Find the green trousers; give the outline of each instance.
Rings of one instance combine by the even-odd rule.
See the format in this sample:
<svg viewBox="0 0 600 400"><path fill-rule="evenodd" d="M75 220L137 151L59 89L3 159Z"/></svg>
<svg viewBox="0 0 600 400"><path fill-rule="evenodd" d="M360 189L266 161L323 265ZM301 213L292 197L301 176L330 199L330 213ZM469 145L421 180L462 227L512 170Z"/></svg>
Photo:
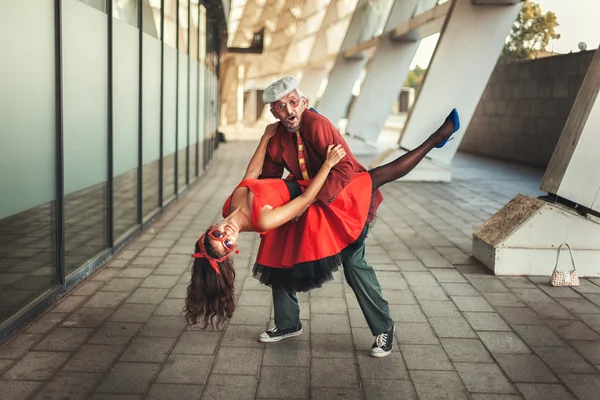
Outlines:
<svg viewBox="0 0 600 400"><path fill-rule="evenodd" d="M358 240L343 251L341 255L346 281L353 290L370 329L374 337L388 330L394 325L390 316L388 302L383 298L381 288L374 270L365 260L365 241L368 231L368 225L364 229ZM274 306L274 317L276 327L281 330L296 327L300 320L300 309L296 293L281 286L273 286L272 291Z"/></svg>

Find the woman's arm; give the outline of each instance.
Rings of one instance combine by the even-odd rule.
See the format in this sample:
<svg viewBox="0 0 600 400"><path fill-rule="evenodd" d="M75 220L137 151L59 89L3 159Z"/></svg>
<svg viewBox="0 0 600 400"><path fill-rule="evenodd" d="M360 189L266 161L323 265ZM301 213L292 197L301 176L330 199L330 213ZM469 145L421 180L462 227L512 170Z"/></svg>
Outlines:
<svg viewBox="0 0 600 400"><path fill-rule="evenodd" d="M334 146L330 145L327 150L327 158L318 172L304 192L298 197L282 206L274 208L267 208L270 206L265 206L261 212L258 221L257 228L262 232L274 229L288 222L315 201L317 195L324 184L331 170L346 154L341 145Z"/></svg>
<svg viewBox="0 0 600 400"><path fill-rule="evenodd" d="M258 146L255 152L250 161L243 179L257 179L261 173L267 150L267 146L270 139L275 135L278 126L278 122L267 126L264 133L261 138Z"/></svg>

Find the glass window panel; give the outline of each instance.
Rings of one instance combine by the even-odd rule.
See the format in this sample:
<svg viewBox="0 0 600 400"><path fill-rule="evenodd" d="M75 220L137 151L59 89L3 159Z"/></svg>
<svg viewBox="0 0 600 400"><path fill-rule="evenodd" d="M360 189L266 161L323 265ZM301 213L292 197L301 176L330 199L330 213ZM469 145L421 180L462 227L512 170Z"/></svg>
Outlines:
<svg viewBox="0 0 600 400"><path fill-rule="evenodd" d="M125 22L131 26L138 27L138 0L112 0L112 7L113 17L120 20Z"/></svg>
<svg viewBox="0 0 600 400"><path fill-rule="evenodd" d="M177 44L177 0L164 0L164 43L173 48L176 48Z"/></svg>
<svg viewBox="0 0 600 400"><path fill-rule="evenodd" d="M197 127L198 117L198 69L199 67L197 59L190 59L190 79L189 90L190 94L189 99L189 140L190 146L188 163L190 182L197 175L196 168L197 161L196 160L196 152L198 140L198 131Z"/></svg>
<svg viewBox="0 0 600 400"><path fill-rule="evenodd" d="M163 184L163 199L165 202L175 194L174 177L175 179L175 157L176 129L177 81L176 83L177 65L177 55L175 47L165 46L164 51L163 80Z"/></svg>
<svg viewBox="0 0 600 400"><path fill-rule="evenodd" d="M107 58L107 15L87 6L77 0L63 0L62 43L63 47L64 163L65 213L65 228L66 270L70 272L96 255L106 247L106 209L107 151Z"/></svg>
<svg viewBox="0 0 600 400"><path fill-rule="evenodd" d="M193 60L198 60L199 48L199 44L198 40L199 34L199 10L197 4L191 4L191 11L190 18L191 22L190 33L190 58Z"/></svg>
<svg viewBox="0 0 600 400"><path fill-rule="evenodd" d="M3 11L0 15L0 47L4 56L0 68L0 119L2 126L2 143L0 153L0 323L16 312L45 290L57 284L57 270L55 252L55 147L56 140L55 123L55 55L54 32L54 3L31 0L8 0L3 5Z"/></svg>
<svg viewBox="0 0 600 400"><path fill-rule="evenodd" d="M142 40L143 47L142 90L142 133L143 137L142 144L142 188L143 198L142 211L144 216L149 215L159 207L159 175L161 104L161 51L162 43L149 35L144 34Z"/></svg>
<svg viewBox="0 0 600 400"><path fill-rule="evenodd" d="M178 155L177 159L178 165L178 190L180 191L185 188L186 184L187 157L188 137L188 64L188 55L180 53L178 55L178 87L177 130L178 140L177 144L178 150Z"/></svg>
<svg viewBox="0 0 600 400"><path fill-rule="evenodd" d="M141 0L143 9L142 10L142 27L144 32L151 36L155 38L161 39L161 0Z"/></svg>
<svg viewBox="0 0 600 400"><path fill-rule="evenodd" d="M106 13L108 9L107 5L109 0L78 0L81 2L98 10Z"/></svg>
<svg viewBox="0 0 600 400"><path fill-rule="evenodd" d="M114 235L116 239L137 223L137 180L139 129L139 30L119 20L114 20L113 27L113 169L114 176L113 187L113 203Z"/></svg>
<svg viewBox="0 0 600 400"><path fill-rule="evenodd" d="M178 48L181 53L188 53L188 25L189 27L188 18L188 0L179 0L179 37Z"/></svg>

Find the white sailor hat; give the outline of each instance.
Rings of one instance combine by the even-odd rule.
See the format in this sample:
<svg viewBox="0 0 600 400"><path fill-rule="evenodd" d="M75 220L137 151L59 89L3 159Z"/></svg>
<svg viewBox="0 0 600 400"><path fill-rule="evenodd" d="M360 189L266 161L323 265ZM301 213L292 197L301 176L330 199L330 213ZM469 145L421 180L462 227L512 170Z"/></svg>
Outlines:
<svg viewBox="0 0 600 400"><path fill-rule="evenodd" d="M279 100L290 93L295 90L301 95L301 94L298 90L299 83L295 78L288 76L278 80L267 87L264 91L262 95L262 99L264 103L273 103Z"/></svg>

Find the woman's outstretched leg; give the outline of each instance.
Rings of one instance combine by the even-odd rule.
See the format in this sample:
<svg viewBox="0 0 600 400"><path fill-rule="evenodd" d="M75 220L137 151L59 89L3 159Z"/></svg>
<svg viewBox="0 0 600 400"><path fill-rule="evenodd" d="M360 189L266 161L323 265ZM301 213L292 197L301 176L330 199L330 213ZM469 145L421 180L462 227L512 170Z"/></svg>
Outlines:
<svg viewBox="0 0 600 400"><path fill-rule="evenodd" d="M435 132L423 143L418 147L385 165L377 167L369 171L373 182L373 190L387 183L398 179L404 176L414 169L430 150L437 146L441 147L459 127L458 116L457 112L454 110L447 118L440 128Z"/></svg>

